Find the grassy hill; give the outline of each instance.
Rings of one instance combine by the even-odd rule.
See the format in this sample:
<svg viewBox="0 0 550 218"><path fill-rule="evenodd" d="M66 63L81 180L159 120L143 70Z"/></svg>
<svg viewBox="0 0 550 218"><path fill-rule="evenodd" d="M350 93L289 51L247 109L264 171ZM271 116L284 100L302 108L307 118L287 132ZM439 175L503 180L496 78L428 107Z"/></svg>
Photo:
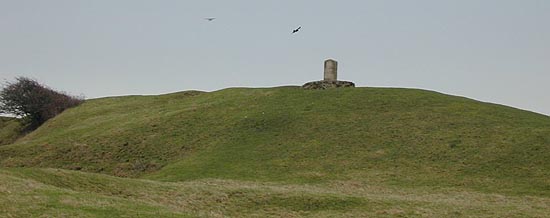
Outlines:
<svg viewBox="0 0 550 218"><path fill-rule="evenodd" d="M463 198L477 203L496 194L511 201L537 201L538 208L524 208L526 217L550 211L550 117L522 110L424 90L388 88L364 88L321 90L302 90L298 86L260 89L234 88L207 93L194 91L155 96L129 96L89 100L80 106L66 111L15 143L0 147L0 165L12 183L38 182L48 193L51 188L71 196L82 191L96 194L98 201L109 201L113 205L130 203L115 193L106 193L112 188L99 185L112 183L153 185L170 187L187 185L193 189L205 189L220 186L219 194L243 188L249 191L237 195L238 203L227 205L224 215L254 214L271 208L279 215L287 213L299 216L328 216L351 210L352 215L377 213L387 210L411 212L412 217L422 208L433 212L431 216L442 215L451 208L464 208L452 203L441 207L435 206L438 198L413 197L418 195L437 196L450 199L458 193L475 196ZM179 210L163 204L159 207L169 207L163 215L199 215L205 210ZM80 176L94 178L99 188L81 190ZM142 196L131 199L144 204L145 210L160 210L153 200ZM12 167L39 168L58 168L119 176L127 179L87 173L36 169L21 169ZM402 200L390 201L370 198L378 189L390 196L399 196ZM500 210L513 206L494 203L485 213L505 215ZM42 180L58 173L57 180L73 184L67 191L66 183L58 186ZM471 215L483 214L483 208L476 208ZM254 201L259 195L269 199L259 203ZM273 190L289 190L282 194L273 194ZM221 205L213 202L202 202L207 205ZM407 195L419 201L407 201ZM249 211L245 208L255 208L259 211ZM128 205L125 210L136 210Z"/></svg>

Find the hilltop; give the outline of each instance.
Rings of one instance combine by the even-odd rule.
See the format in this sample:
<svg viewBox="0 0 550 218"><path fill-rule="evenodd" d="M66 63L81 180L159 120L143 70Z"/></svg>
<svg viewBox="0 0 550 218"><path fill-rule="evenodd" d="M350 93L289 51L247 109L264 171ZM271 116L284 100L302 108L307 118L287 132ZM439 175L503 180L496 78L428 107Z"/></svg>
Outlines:
<svg viewBox="0 0 550 218"><path fill-rule="evenodd" d="M96 217L123 216L147 217L214 216L305 216L318 217L339 215L392 217L397 216L487 216L492 217L515 216L540 217L550 212L550 117L513 108L425 90L393 88L351 88L320 90L305 90L298 87L233 88L212 92L191 91L155 96L126 96L88 100L80 106L69 109L12 144L0 146L0 212L20 216L38 214L63 215L86 214ZM29 194L40 199L35 207L28 207ZM2 132L11 132L5 126L15 120L2 120Z"/></svg>

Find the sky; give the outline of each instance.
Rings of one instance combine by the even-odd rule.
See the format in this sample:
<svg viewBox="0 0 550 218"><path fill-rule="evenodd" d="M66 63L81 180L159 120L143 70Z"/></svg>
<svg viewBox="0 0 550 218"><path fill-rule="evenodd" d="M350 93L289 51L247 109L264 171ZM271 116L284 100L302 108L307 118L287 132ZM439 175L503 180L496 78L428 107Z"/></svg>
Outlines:
<svg viewBox="0 0 550 218"><path fill-rule="evenodd" d="M352 81L362 87L400 87L425 89L510 106L550 116L550 1L544 0L359 0L355 1L299 0L260 1L256 0L157 0L153 1L135 0L0 0L0 79L3 83L11 81L18 75L33 78L55 89L90 98L126 95L152 95L187 90L212 91L232 87L269 87L301 84L323 78L323 61L331 57L339 62L338 79ZM299 33L291 34L292 30L301 26ZM217 17L211 23L205 17Z"/></svg>

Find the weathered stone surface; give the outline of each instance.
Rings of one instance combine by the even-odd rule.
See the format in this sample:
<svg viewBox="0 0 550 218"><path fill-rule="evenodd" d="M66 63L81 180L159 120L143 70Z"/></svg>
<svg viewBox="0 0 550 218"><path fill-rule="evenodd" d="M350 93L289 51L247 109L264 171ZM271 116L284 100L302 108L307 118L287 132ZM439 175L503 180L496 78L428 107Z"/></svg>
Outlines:
<svg viewBox="0 0 550 218"><path fill-rule="evenodd" d="M324 80L329 81L337 81L337 71L338 65L337 61L330 59L329 59L324 62Z"/></svg>
<svg viewBox="0 0 550 218"><path fill-rule="evenodd" d="M345 81L334 81L320 80L322 81L317 81L309 82L303 85L302 88L307 89L323 89L340 88L351 87L355 87L355 85L353 82Z"/></svg>

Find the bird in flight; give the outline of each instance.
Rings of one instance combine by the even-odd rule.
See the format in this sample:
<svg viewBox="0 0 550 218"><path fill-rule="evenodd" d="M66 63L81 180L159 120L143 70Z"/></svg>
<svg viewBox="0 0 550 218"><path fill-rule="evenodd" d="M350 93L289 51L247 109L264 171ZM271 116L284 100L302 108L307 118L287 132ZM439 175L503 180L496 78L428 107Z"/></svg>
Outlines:
<svg viewBox="0 0 550 218"><path fill-rule="evenodd" d="M203 18L206 20L210 22L216 19L217 18L211 17L207 17L209 18Z"/></svg>
<svg viewBox="0 0 550 218"><path fill-rule="evenodd" d="M293 34L298 32L301 28L301 26L299 27L298 28L293 30L292 33Z"/></svg>

